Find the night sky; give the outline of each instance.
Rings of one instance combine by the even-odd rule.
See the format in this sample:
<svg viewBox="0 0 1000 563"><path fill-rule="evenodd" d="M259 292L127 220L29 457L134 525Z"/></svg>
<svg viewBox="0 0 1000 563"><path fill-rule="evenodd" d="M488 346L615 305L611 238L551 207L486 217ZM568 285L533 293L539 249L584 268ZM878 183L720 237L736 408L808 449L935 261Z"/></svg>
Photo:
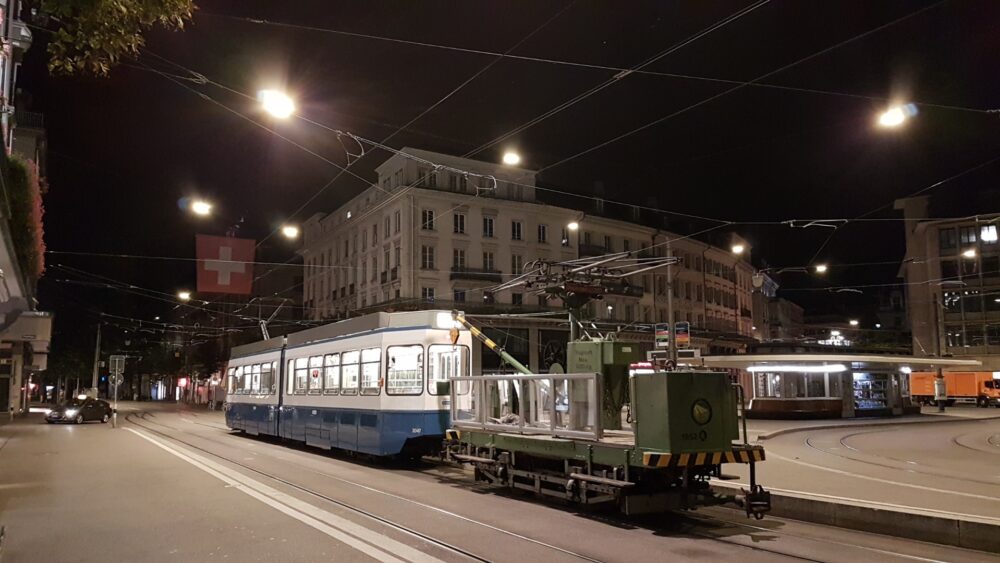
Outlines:
<svg viewBox="0 0 1000 563"><path fill-rule="evenodd" d="M335 208L363 188L362 182L344 175L295 217L289 215L338 172L333 166L143 67L191 78L177 63L244 93L271 86L288 89L311 120L381 141L494 60L493 56L334 34L315 29L254 23L261 20L502 53L535 32L511 54L622 68L638 64L748 6L753 2L293 2L203 0L186 31L150 33L147 54L114 70L109 78L47 77L43 36L38 32L19 85L33 95L32 110L45 112L49 140L46 242L50 250L191 258L195 232L220 233L242 216L240 235L260 239L281 223ZM746 82L914 12L919 14L761 80L768 84L854 95L836 95L747 86L595 151L547 169L567 157L734 87L731 83L635 73L475 157L497 161L504 148L517 147L527 168L543 168L540 184L588 196L601 181L608 198L740 223L823 218L852 218L885 206L870 217L896 217L890 202L1000 155L1000 115L983 111L999 107L1000 4L994 2L834 1L772 1L652 63L645 71ZM462 155L612 77L616 71L504 58L389 142L394 147L412 146ZM128 293L64 283L65 272L53 267L40 284L41 307L58 314L57 331L73 331L70 321L96 322L86 309L142 318L165 313L171 305ZM194 263L51 254L46 260L167 293L194 285ZM898 260L902 254L903 229L899 222L865 222L841 227L816 258L834 265ZM757 265L807 265L830 234L828 229L736 224L726 228L750 239ZM339 164L346 163L342 146L332 133L300 121L276 123L261 116L251 101L215 86L181 81ZM820 311L841 295L793 291L804 287L895 282L897 265L833 268L825 281L792 275L782 279L788 297ZM954 204L951 213L998 212L999 161L932 190ZM868 96L951 107L920 106L918 116L896 131L879 130L873 122L888 103ZM212 198L223 217L197 221L178 209L178 199L194 195ZM387 153L374 152L351 168L370 180ZM293 250L276 237L263 250L270 259L284 260ZM715 225L710 220L676 224L682 235Z"/></svg>

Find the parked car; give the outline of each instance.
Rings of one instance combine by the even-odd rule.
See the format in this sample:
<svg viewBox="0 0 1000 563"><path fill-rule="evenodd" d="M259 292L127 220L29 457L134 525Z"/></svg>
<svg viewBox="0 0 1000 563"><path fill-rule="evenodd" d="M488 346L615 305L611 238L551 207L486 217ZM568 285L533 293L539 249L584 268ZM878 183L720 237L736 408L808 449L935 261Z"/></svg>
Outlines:
<svg viewBox="0 0 1000 563"><path fill-rule="evenodd" d="M106 424L112 415L112 409L109 403L103 400L90 398L82 399L77 398L69 400L53 408L45 416L47 423L57 423L62 422L79 424L89 421L99 421Z"/></svg>

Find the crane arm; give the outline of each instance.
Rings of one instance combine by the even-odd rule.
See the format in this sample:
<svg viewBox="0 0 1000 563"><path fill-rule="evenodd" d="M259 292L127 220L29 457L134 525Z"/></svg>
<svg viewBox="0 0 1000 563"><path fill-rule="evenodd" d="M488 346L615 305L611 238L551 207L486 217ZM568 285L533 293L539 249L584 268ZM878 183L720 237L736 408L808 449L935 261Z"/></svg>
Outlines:
<svg viewBox="0 0 1000 563"><path fill-rule="evenodd" d="M522 374L532 375L531 370L525 366L512 356L475 326L468 321L460 311L452 310L452 316L454 320L466 328L478 339L491 350L499 355L505 361Z"/></svg>

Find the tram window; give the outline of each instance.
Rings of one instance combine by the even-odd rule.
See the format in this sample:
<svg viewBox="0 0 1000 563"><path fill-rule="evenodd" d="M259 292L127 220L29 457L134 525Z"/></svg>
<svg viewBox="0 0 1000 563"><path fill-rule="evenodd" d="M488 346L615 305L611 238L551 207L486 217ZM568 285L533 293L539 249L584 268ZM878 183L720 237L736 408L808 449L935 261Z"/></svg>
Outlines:
<svg viewBox="0 0 1000 563"><path fill-rule="evenodd" d="M243 367L243 387L244 393L248 394L252 393L253 389L253 381L252 368L251 364Z"/></svg>
<svg viewBox="0 0 1000 563"><path fill-rule="evenodd" d="M259 392L261 388L261 364L254 364L251 369L251 374L252 378L250 384L250 390L254 392Z"/></svg>
<svg viewBox="0 0 1000 563"><path fill-rule="evenodd" d="M324 377L325 381L324 386L325 393L330 394L335 394L339 392L340 388L340 354L326 354L324 362Z"/></svg>
<svg viewBox="0 0 1000 563"><path fill-rule="evenodd" d="M423 347L419 345L409 346L391 346L387 348L387 364L386 393L392 395L418 395L422 393L423 387Z"/></svg>
<svg viewBox="0 0 1000 563"><path fill-rule="evenodd" d="M230 395L234 393L235 377L235 368L229 368L227 371L227 391Z"/></svg>
<svg viewBox="0 0 1000 563"><path fill-rule="evenodd" d="M323 382L322 374L323 360L323 356L313 356L309 358L309 394L316 394L321 393Z"/></svg>
<svg viewBox="0 0 1000 563"><path fill-rule="evenodd" d="M260 385L259 392L264 393L271 393L273 390L273 363L266 363L261 365Z"/></svg>
<svg viewBox="0 0 1000 563"><path fill-rule="evenodd" d="M361 351L361 394L366 395L377 395L380 391L380 378L381 348L369 348Z"/></svg>
<svg viewBox="0 0 1000 563"><path fill-rule="evenodd" d="M349 395L354 395L358 393L360 351L352 351L350 352L343 352L341 360L342 394Z"/></svg>
<svg viewBox="0 0 1000 563"><path fill-rule="evenodd" d="M295 369L294 373L295 387L295 393L299 394L303 394L307 392L308 384L308 358L304 357L295 359Z"/></svg>
<svg viewBox="0 0 1000 563"><path fill-rule="evenodd" d="M465 346L456 346L441 344L436 344L428 347L428 392L433 395L446 395L450 393L448 382L449 377L469 376L469 349ZM468 386L464 384L457 389L458 394L464 394L468 392Z"/></svg>
<svg viewBox="0 0 1000 563"><path fill-rule="evenodd" d="M294 364L295 360L288 360L287 367L285 372L286 390L287 394L294 394Z"/></svg>

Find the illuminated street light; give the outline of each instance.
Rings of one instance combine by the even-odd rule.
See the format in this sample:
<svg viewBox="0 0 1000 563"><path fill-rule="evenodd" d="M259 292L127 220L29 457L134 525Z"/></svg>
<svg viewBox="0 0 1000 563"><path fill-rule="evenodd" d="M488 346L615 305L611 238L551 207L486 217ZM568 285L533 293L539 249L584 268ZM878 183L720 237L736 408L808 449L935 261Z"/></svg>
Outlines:
<svg viewBox="0 0 1000 563"><path fill-rule="evenodd" d="M574 232L578 230L579 228L579 223L575 221L571 222L567 224L567 229Z"/></svg>
<svg viewBox="0 0 1000 563"><path fill-rule="evenodd" d="M879 115L878 122L879 125L886 128L893 128L901 126L907 119L917 114L917 107L913 104L906 104L893 106L889 108Z"/></svg>
<svg viewBox="0 0 1000 563"><path fill-rule="evenodd" d="M520 155L512 151L508 151L503 154L502 160L504 164L514 166L518 165L520 163L521 159Z"/></svg>
<svg viewBox="0 0 1000 563"><path fill-rule="evenodd" d="M258 92L258 100L265 111L274 117L281 119L287 118L293 114L296 108L293 100L281 91L269 90L262 90Z"/></svg>
<svg viewBox="0 0 1000 563"><path fill-rule="evenodd" d="M819 274L827 273L828 267L826 264L819 264L815 266L815 272Z"/></svg>
<svg viewBox="0 0 1000 563"><path fill-rule="evenodd" d="M859 321L855 319L848 320L850 325L855 327L859 325Z"/></svg>
<svg viewBox="0 0 1000 563"><path fill-rule="evenodd" d="M739 255L743 253L745 249L744 245L740 244L734 244L731 248L732 253L736 255Z"/></svg>
<svg viewBox="0 0 1000 563"><path fill-rule="evenodd" d="M962 252L962 256L966 258L975 258L976 256L976 250L972 248L970 248Z"/></svg>
<svg viewBox="0 0 1000 563"><path fill-rule="evenodd" d="M182 301L189 301L191 298L191 292L189 291L179 291L177 294L178 299Z"/></svg>
<svg viewBox="0 0 1000 563"><path fill-rule="evenodd" d="M297 239L300 233L299 227L292 225L286 225L281 228L282 235L289 239Z"/></svg>
<svg viewBox="0 0 1000 563"><path fill-rule="evenodd" d="M207 216L211 213L213 205L203 200L194 200L190 205L190 210L195 214L201 216Z"/></svg>

